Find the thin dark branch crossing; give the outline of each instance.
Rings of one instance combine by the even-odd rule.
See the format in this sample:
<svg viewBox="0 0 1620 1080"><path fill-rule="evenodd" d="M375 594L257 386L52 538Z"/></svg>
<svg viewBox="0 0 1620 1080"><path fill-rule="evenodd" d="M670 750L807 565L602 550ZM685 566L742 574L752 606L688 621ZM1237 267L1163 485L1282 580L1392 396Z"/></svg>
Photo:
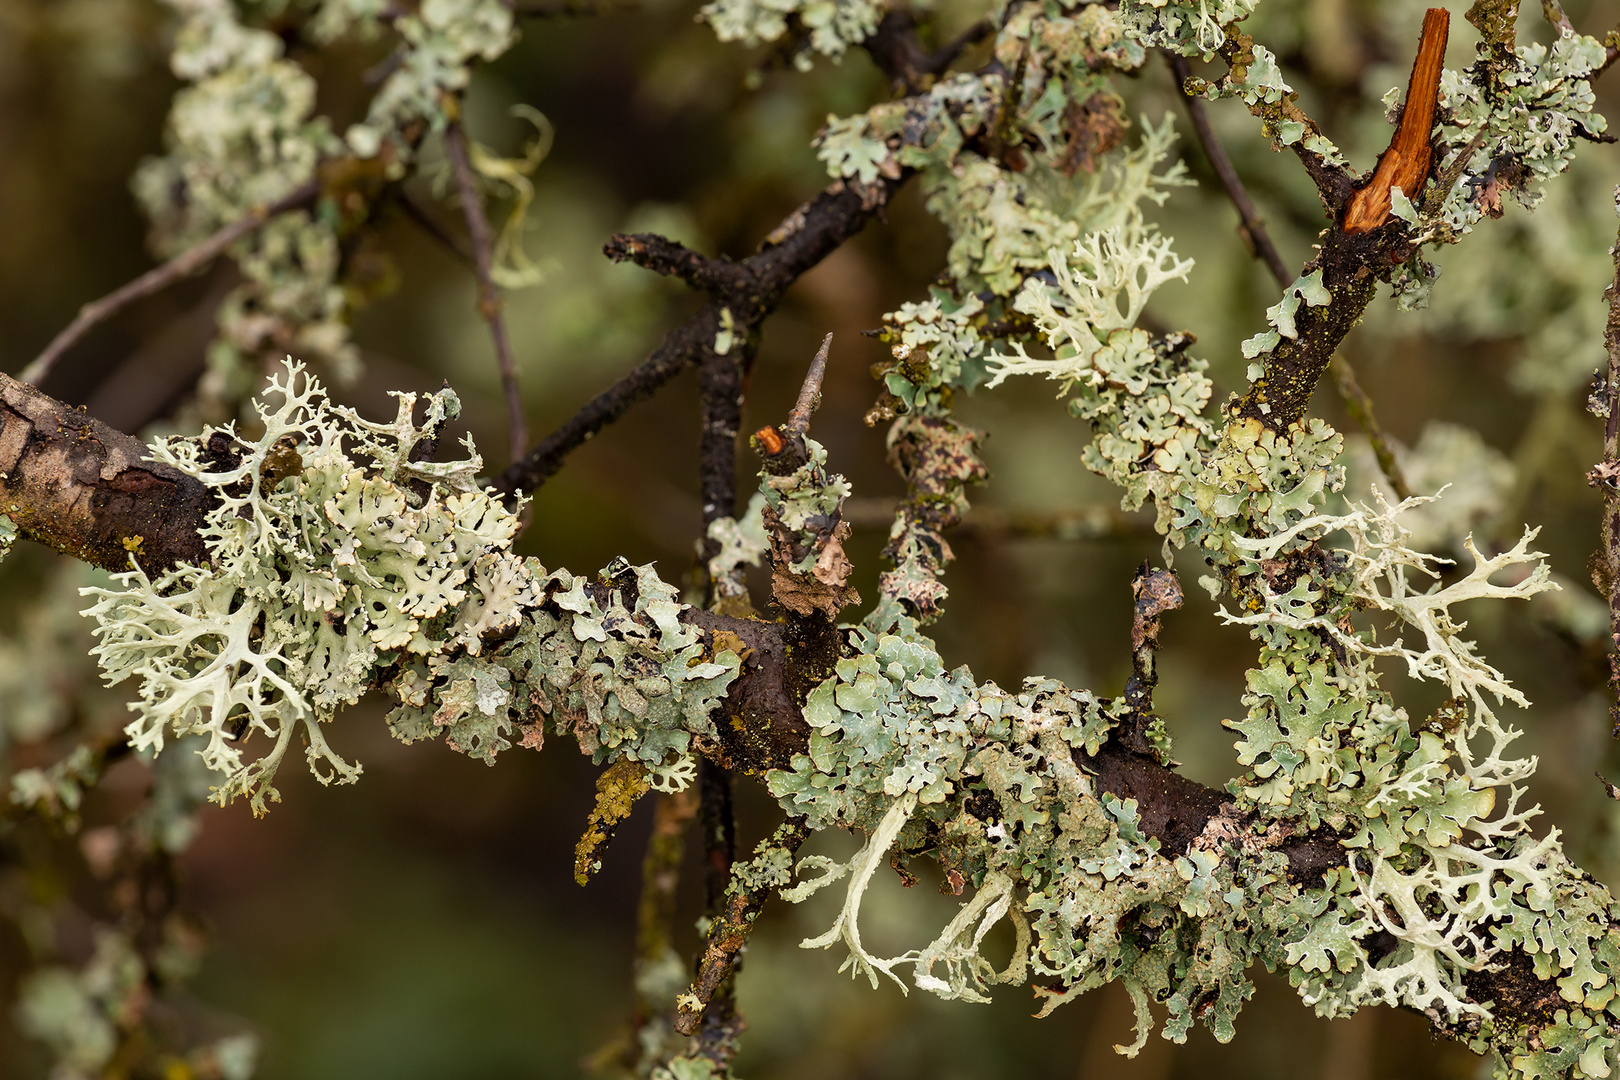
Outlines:
<svg viewBox="0 0 1620 1080"><path fill-rule="evenodd" d="M76 316L17 377L21 382L37 386L45 379L58 360L92 329L135 301L151 295L203 269L234 244L282 214L312 205L321 193L321 182L314 178L270 204L256 208L202 241L105 296L84 306Z"/></svg>
<svg viewBox="0 0 1620 1080"><path fill-rule="evenodd" d="M492 277L494 239L478 192L476 178L471 164L466 133L459 120L450 122L445 133L445 145L457 186L459 198L473 248L475 269L479 287L478 310L489 326L507 407L508 423L509 462L522 460L528 441L521 394L513 355L502 311L502 296Z"/></svg>

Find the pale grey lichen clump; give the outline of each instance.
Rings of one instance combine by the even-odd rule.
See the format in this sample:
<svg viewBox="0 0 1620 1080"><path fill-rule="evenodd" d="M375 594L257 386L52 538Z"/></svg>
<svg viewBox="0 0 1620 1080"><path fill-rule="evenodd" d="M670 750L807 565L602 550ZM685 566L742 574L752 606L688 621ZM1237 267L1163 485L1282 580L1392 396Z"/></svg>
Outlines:
<svg viewBox="0 0 1620 1080"><path fill-rule="evenodd" d="M632 754L674 787L690 775L690 737L713 734L707 716L738 668L734 651L706 657L696 631L680 623L673 590L645 569L614 564L594 583L510 554L518 519L472 481L483 464L475 452L450 463L413 460L417 446L460 408L449 390L430 396L422 425L415 422L416 395L402 393L394 422L375 424L328 402L318 384L294 363L269 388L279 405L258 407L261 435L248 440L229 428L155 444L154 455L220 492L205 529L212 565L181 567L154 582L138 565L109 588L88 588L100 643L94 651L110 683L136 677L141 695L126 733L137 750L160 751L169 736L195 734L208 740L199 753L219 778L215 800L247 796L258 813L277 796L272 780L284 755L301 733L310 766L322 783L351 783L361 772L328 746L322 725L341 707L384 682L400 702L389 725L405 742L440 734L458 749L491 762L517 727L524 742L538 746L548 713L601 763ZM271 742L265 754L249 756L254 735Z"/></svg>

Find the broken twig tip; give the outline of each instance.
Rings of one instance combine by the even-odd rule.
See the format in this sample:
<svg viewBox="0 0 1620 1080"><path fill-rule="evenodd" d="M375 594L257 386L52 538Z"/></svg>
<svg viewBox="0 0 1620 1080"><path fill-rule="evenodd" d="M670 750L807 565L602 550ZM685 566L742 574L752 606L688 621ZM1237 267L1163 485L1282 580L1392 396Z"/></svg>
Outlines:
<svg viewBox="0 0 1620 1080"><path fill-rule="evenodd" d="M796 404L790 412L784 428L789 434L803 435L807 431L811 415L820 405L820 393L828 361L833 334L829 332L825 337L811 364L803 383Z"/></svg>

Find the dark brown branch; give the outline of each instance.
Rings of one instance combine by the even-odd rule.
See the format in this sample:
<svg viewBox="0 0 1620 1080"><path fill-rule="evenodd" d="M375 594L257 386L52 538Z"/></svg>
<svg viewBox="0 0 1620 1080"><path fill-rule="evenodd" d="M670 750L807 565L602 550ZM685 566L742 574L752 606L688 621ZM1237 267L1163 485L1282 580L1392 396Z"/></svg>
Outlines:
<svg viewBox="0 0 1620 1080"><path fill-rule="evenodd" d="M147 460L141 443L0 374L0 499L19 508L10 514L23 535L88 562L118 569L123 554L133 549L144 565L157 570L180 559L201 563L207 554L198 533L211 494L195 480ZM720 634L740 642L744 665L721 704L717 741L696 747L708 760L754 774L791 766L793 756L807 751L810 731L801 711L805 694L825 676L825 666L837 656L814 656L789 623L770 623L687 608L680 617L712 638ZM1186 779L1139 746L1137 724L1122 724L1094 756L1075 750L1075 762L1095 777L1098 791L1137 801L1140 827L1168 857L1220 839L1213 833L1249 825L1231 797ZM1467 976L1473 998L1492 1001L1498 1017L1527 1024L1541 1023L1540 1003L1557 999L1556 982L1536 978L1527 958L1515 951L1503 966ZM1291 879L1315 885L1325 870L1345 864L1346 852L1335 836L1325 832L1290 838L1278 848L1288 859Z"/></svg>
<svg viewBox="0 0 1620 1080"><path fill-rule="evenodd" d="M1355 174L1342 166L1330 162L1309 146L1310 138L1300 138L1289 145L1316 187L1325 207L1334 218L1338 217L1344 205L1354 193ZM1295 95L1291 94L1277 102L1268 102L1261 98L1249 106L1249 111L1270 126L1286 121L1301 125L1307 135L1320 133L1320 126L1295 103ZM1253 39L1234 28L1219 53L1235 74L1255 61Z"/></svg>
<svg viewBox="0 0 1620 1080"><path fill-rule="evenodd" d="M114 571L129 570L131 554L153 576L182 562L205 564L209 558L200 531L214 498L210 490L193 478L149 459L146 445L6 375L0 374L0 503L22 536L89 563Z"/></svg>
<svg viewBox="0 0 1620 1080"><path fill-rule="evenodd" d="M1185 85L1191 74L1187 60L1178 54L1165 51L1165 55L1173 72L1177 90L1187 111L1200 145L1240 217L1240 232L1252 253L1268 267L1280 287L1287 288L1293 278L1269 235L1259 214L1209 121L1203 100L1188 93Z"/></svg>
<svg viewBox="0 0 1620 1080"><path fill-rule="evenodd" d="M1315 387L1329 367L1341 342L1359 321L1375 295L1381 274L1411 256L1411 246L1400 236L1384 229L1353 236L1335 228L1326 235L1319 257L1305 267L1306 273L1320 267L1323 283L1329 294L1329 303L1319 306L1300 305L1295 314L1296 337L1282 337L1265 360L1264 372L1230 411L1235 418L1253 418L1276 432L1305 417Z"/></svg>
<svg viewBox="0 0 1620 1080"><path fill-rule="evenodd" d="M737 442L741 429L746 380L758 348L758 335L751 326L739 341L734 337L723 354L712 341L700 347L700 410L699 485L704 526L735 516L737 496ZM736 826L732 773L725 764L706 758L699 765L699 818L703 848L704 916L714 925L724 921L732 867L736 853ZM682 1029L683 1012L676 1022L681 1034L698 1034L697 1052L723 1068L732 1058L741 1027L730 966L709 988L705 1004L714 1006ZM708 260L660 236L621 238L632 242L625 251L656 252L691 269L705 263L730 268L729 260ZM718 544L705 534L702 550L704 564L718 552ZM717 282L709 288L720 301L738 290ZM718 598L715 581L707 582L706 605L713 606ZM695 288L700 274L686 278ZM655 256L641 266L659 263ZM653 241L650 246L634 241ZM610 242L608 254L615 257Z"/></svg>
<svg viewBox="0 0 1620 1080"><path fill-rule="evenodd" d="M523 459L510 466L490 483L503 494L534 491L560 469L566 456L625 414L635 404L652 396L667 382L693 364L700 349L712 342L720 329L719 311L710 304L668 335L647 360L590 401L542 441Z"/></svg>
<svg viewBox="0 0 1620 1080"><path fill-rule="evenodd" d="M866 184L856 180L839 180L783 219L754 254L738 263L701 256L666 238L646 235L610 241L608 256L628 258L663 273L673 273L713 296L713 301L669 334L648 361L592 400L522 459L514 462L490 483L501 493L532 492L558 471L564 457L686 368L703 360L701 350L711 347L723 325L743 339L753 339L788 287L885 209L896 190L910 178L911 170L903 170L899 176ZM912 93L923 89L908 65L923 54L916 35L915 20L908 15L896 22L887 17L873 37L863 44L878 66ZM955 57L942 58L936 54L921 61L924 65L942 59L941 68Z"/></svg>
<svg viewBox="0 0 1620 1080"><path fill-rule="evenodd" d="M513 356L502 312L502 296L492 277L494 238L485 215L469 156L467 137L458 119L450 123L445 134L445 145L457 186L461 205L473 249L475 270L479 286L478 310L489 326L507 407L510 463L522 460L528 442L522 399Z"/></svg>
<svg viewBox="0 0 1620 1080"><path fill-rule="evenodd" d="M1209 120L1202 99L1186 92L1185 83L1192 76L1186 59L1178 54L1166 52L1177 86L1201 147L1240 217L1240 233L1253 254L1267 266L1279 286L1286 289L1293 279ZM1361 387L1348 360L1341 353L1332 362L1337 385L1350 416L1362 429L1373 448L1381 470L1400 499L1410 498L1412 493L1396 458L1389 438L1375 417L1371 399Z"/></svg>
<svg viewBox="0 0 1620 1080"><path fill-rule="evenodd" d="M271 204L255 208L236 221L225 226L209 237L102 298L84 305L76 316L17 377L22 382L38 386L61 356L93 328L136 300L149 296L204 268L234 244L281 214L313 204L322 190L319 179L305 183Z"/></svg>
<svg viewBox="0 0 1620 1080"><path fill-rule="evenodd" d="M718 295L746 291L752 284L748 269L724 257L712 258L693 251L678 242L656 234L616 234L603 247L604 254L615 263L629 261L662 275L678 277L696 290Z"/></svg>
<svg viewBox="0 0 1620 1080"><path fill-rule="evenodd" d="M838 181L788 215L764 241L759 251L736 264L747 271L749 288L708 304L669 334L646 362L589 403L531 451L527 457L509 467L491 482L502 493L534 491L560 468L564 457L685 369L701 360L703 351L711 348L722 328L721 310L730 310L734 338L748 338L773 310L792 284L882 211L909 173L896 180L884 179L869 185L856 181Z"/></svg>

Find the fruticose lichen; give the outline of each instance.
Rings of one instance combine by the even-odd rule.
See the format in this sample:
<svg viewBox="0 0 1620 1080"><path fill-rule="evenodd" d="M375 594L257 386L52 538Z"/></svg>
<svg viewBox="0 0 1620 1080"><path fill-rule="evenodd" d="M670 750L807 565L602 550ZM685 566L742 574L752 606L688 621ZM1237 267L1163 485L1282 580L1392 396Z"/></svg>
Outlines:
<svg viewBox="0 0 1620 1080"><path fill-rule="evenodd" d="M263 433L249 441L230 428L206 431L203 440L171 439L153 446L155 457L210 484L220 495L205 532L213 565L182 567L154 581L138 566L115 578L117 588L88 588L100 643L94 651L110 682L137 677L141 696L126 732L136 749L160 751L168 734L204 734L203 760L221 777L216 800L247 796L258 813L277 796L273 775L300 730L310 765L323 783L352 782L361 772L329 748L321 725L371 686L385 684L401 703L388 718L392 732L406 742L442 733L455 748L491 762L517 728L526 744L539 746L548 716L601 763L632 755L653 770L661 785L685 786L691 737L713 733L706 715L736 672L735 653L706 656L697 631L680 623L674 590L645 569L616 563L595 583L510 554L515 515L472 482L482 464L476 453L452 462L414 461L412 451L460 407L449 390L429 397L424 423L413 421L416 396L402 393L393 423L373 424L330 402L300 365L292 364L269 388L280 404L257 409ZM272 741L266 754L249 758L242 749L256 733Z"/></svg>

